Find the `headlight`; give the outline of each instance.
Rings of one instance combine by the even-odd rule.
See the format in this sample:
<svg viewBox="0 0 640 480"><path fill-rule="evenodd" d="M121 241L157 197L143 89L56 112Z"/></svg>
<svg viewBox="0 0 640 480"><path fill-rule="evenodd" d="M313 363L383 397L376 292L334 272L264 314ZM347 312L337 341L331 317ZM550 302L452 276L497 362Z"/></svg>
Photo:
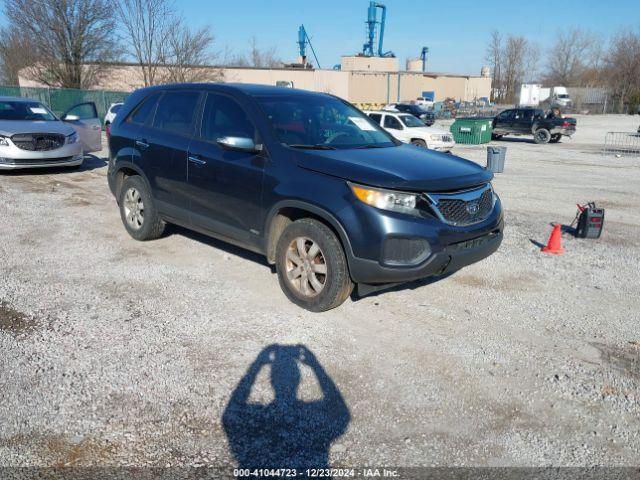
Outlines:
<svg viewBox="0 0 640 480"><path fill-rule="evenodd" d="M0 136L0 146L9 146L9 143L6 137Z"/></svg>
<svg viewBox="0 0 640 480"><path fill-rule="evenodd" d="M69 144L74 144L78 142L79 138L77 132L73 132L73 133L67 136L67 140L66 143Z"/></svg>
<svg viewBox="0 0 640 480"><path fill-rule="evenodd" d="M364 203L380 209L416 215L419 213L416 209L417 195L413 194L395 191L374 188L357 185L349 183L349 185L355 196Z"/></svg>
<svg viewBox="0 0 640 480"><path fill-rule="evenodd" d="M430 137L431 140L434 141L440 141L442 140L442 136L437 134L431 134Z"/></svg>

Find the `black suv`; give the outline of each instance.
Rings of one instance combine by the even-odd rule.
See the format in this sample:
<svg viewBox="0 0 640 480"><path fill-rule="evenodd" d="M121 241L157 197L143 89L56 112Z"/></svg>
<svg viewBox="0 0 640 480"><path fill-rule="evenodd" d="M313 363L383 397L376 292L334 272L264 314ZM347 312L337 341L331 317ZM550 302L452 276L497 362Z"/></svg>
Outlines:
<svg viewBox="0 0 640 480"><path fill-rule="evenodd" d="M342 304L357 283L360 293L424 277L449 273L491 255L501 244L503 225L501 204L490 183L493 174L473 162L400 143L348 102L329 95L269 86L217 84L182 84L141 89L130 95L112 125L110 140L109 185L119 204L123 225L134 239L147 240L159 237L170 222L225 240L265 255L270 264L275 264L281 288L292 302L313 311L324 311Z"/></svg>

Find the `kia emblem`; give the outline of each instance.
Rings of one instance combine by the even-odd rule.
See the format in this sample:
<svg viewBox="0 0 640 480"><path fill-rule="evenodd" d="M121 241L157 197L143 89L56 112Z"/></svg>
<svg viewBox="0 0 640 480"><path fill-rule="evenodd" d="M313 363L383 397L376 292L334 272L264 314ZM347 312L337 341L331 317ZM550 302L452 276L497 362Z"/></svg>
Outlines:
<svg viewBox="0 0 640 480"><path fill-rule="evenodd" d="M467 211L470 215L474 215L477 214L480 208L477 202L470 202L466 205L466 209Z"/></svg>

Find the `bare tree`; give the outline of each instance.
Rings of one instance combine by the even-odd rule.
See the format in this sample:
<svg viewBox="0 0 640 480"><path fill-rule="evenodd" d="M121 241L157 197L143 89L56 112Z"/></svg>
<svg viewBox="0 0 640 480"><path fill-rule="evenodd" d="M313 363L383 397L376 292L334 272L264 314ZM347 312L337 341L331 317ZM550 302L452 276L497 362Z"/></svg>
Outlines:
<svg viewBox="0 0 640 480"><path fill-rule="evenodd" d="M116 4L119 18L128 46L128 54L133 57L141 68L144 85L148 86L156 84L160 79L158 72L164 55L163 50L163 42L173 23L174 14L168 0L118 0Z"/></svg>
<svg viewBox="0 0 640 480"><path fill-rule="evenodd" d="M492 100L498 103L514 103L517 99L518 90L521 83L534 77L539 59L539 51L538 46L527 41L524 37L516 36L508 36L505 41L499 32L493 31L487 48L486 59L489 63L493 73L492 88Z"/></svg>
<svg viewBox="0 0 640 480"><path fill-rule="evenodd" d="M183 21L179 20L171 25L166 35L162 58L166 70L165 81L175 83L202 81L223 81L223 75L220 69L209 68L217 56L212 50L214 42L214 37L209 27L205 27L197 30L191 30Z"/></svg>
<svg viewBox="0 0 640 480"><path fill-rule="evenodd" d="M19 85L19 72L26 67L32 66L37 63L37 55L31 37L23 35L13 24L0 29L0 81L7 85Z"/></svg>
<svg viewBox="0 0 640 480"><path fill-rule="evenodd" d="M548 84L567 86L579 86L585 71L592 62L598 44L596 36L587 31L576 28L573 28L566 31L561 31L557 33L557 39L550 51L546 80Z"/></svg>
<svg viewBox="0 0 640 480"><path fill-rule="evenodd" d="M523 81L525 70L525 59L528 54L528 41L523 37L517 37L509 36L506 43L503 56L504 98L508 103L515 103L517 100L518 88Z"/></svg>
<svg viewBox="0 0 640 480"><path fill-rule="evenodd" d="M539 45L536 43L528 40L524 61L524 75L522 80L527 83L532 83L538 81L540 72L539 70L540 66L541 51Z"/></svg>
<svg viewBox="0 0 640 480"><path fill-rule="evenodd" d="M498 31L494 30L491 34L490 41L488 45L485 58L489 65L492 75L491 101L499 101L502 96L502 54L502 36Z"/></svg>
<svg viewBox="0 0 640 480"><path fill-rule="evenodd" d="M630 31L622 31L615 36L613 40L607 56L606 68L609 84L613 92L619 103L620 110L621 112L625 103L630 103L636 105L640 102L640 34Z"/></svg>
<svg viewBox="0 0 640 480"><path fill-rule="evenodd" d="M283 62L277 55L277 51L275 47L260 48L258 41L254 36L249 41L250 46L249 51L246 56L242 55L234 55L231 51L226 52L227 60L227 64L231 66L265 68L275 68L281 66Z"/></svg>
<svg viewBox="0 0 640 480"><path fill-rule="evenodd" d="M30 38L39 62L35 67L29 68L29 76L47 85L74 88L83 88L95 84L104 68L104 63L117 58L118 54L117 43L112 33L115 27L115 18L110 0L5 0L4 11L11 25L22 35Z"/></svg>

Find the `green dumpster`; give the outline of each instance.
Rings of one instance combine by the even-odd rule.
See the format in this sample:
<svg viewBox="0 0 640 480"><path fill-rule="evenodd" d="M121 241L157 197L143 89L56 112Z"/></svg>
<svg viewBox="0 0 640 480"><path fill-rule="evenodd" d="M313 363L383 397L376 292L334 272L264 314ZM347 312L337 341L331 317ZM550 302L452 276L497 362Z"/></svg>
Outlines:
<svg viewBox="0 0 640 480"><path fill-rule="evenodd" d="M491 142L492 126L492 118L457 118L451 126L450 131L453 135L455 142L459 144L481 144Z"/></svg>

